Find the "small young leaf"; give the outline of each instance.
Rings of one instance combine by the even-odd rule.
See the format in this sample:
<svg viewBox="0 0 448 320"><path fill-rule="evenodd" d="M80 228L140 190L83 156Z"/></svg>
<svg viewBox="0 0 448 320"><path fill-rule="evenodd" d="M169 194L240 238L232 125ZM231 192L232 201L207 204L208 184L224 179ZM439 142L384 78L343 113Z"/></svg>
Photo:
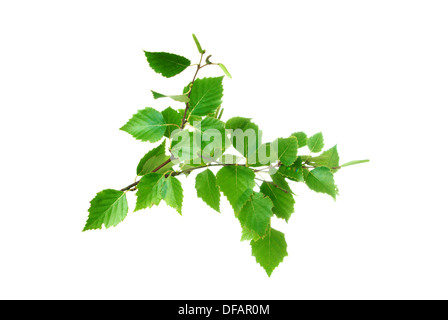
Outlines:
<svg viewBox="0 0 448 320"><path fill-rule="evenodd" d="M142 176L147 174L151 172L155 169L161 164L168 160L171 157L165 154L165 149L166 141L162 141L164 142L156 148L149 151L140 161L137 168L137 175ZM173 164L169 163L160 169L158 173L162 174L172 169Z"/></svg>
<svg viewBox="0 0 448 320"><path fill-rule="evenodd" d="M174 54L162 52L146 52L145 50L145 55L150 66L155 72L159 73L163 76L169 78L174 76L180 73L184 70L191 65L191 61L185 57Z"/></svg>
<svg viewBox="0 0 448 320"><path fill-rule="evenodd" d="M134 137L139 140L152 142L156 142L162 138L166 130L166 124L162 114L156 110L148 107L138 111L120 130L124 131L130 134Z"/></svg>
<svg viewBox="0 0 448 320"><path fill-rule="evenodd" d="M255 192L242 208L239 214L238 213L238 218L242 226L244 226L253 231L260 236L264 236L269 225L273 213L272 209L273 205L272 201L261 193Z"/></svg>
<svg viewBox="0 0 448 320"><path fill-rule="evenodd" d="M282 218L288 221L294 211L294 207L295 201L291 190L288 184L282 176L277 174L272 176L274 185L264 181L260 188L260 191L271 199L273 203L273 211L278 218ZM283 189L279 189L279 187ZM287 191L288 193L284 192Z"/></svg>
<svg viewBox="0 0 448 320"><path fill-rule="evenodd" d="M106 189L98 193L95 198L91 201L91 205L89 209L89 216L83 231L98 229L102 229L103 223L106 228L117 225L124 220L128 212L128 205L125 192L110 189Z"/></svg>
<svg viewBox="0 0 448 320"><path fill-rule="evenodd" d="M219 63L220 68L221 68L226 75L227 77L232 78L231 74L229 72L225 66L221 63Z"/></svg>
<svg viewBox="0 0 448 320"><path fill-rule="evenodd" d="M307 145L307 135L303 132L297 132L292 134L293 137L294 135L297 139L298 143L298 148L301 148Z"/></svg>
<svg viewBox="0 0 448 320"><path fill-rule="evenodd" d="M244 205L249 199L253 191L255 184L255 173L250 169L246 167L235 165L237 166L226 166L219 170L217 174L217 183L220 188L232 206L236 214L238 214Z"/></svg>
<svg viewBox="0 0 448 320"><path fill-rule="evenodd" d="M341 164L341 167L345 167L358 164L369 162L371 160L354 160L356 161L351 161L343 164L342 166Z"/></svg>
<svg viewBox="0 0 448 320"><path fill-rule="evenodd" d="M222 83L223 77L218 77L214 78L205 78L196 80L191 90L189 103L190 107L190 115L205 116L216 111L216 110L222 103L223 92L223 88Z"/></svg>
<svg viewBox="0 0 448 320"><path fill-rule="evenodd" d="M171 138L171 135L174 130L179 129L180 129L182 121L183 113L182 114L179 112L175 110L170 107L167 108L161 112L165 121L167 125L166 130L164 135L169 138Z"/></svg>
<svg viewBox="0 0 448 320"><path fill-rule="evenodd" d="M151 90L152 94L153 92L153 97L154 99L165 98L171 98L172 100L180 102L185 103L189 102L190 100L187 95L165 95Z"/></svg>
<svg viewBox="0 0 448 320"><path fill-rule="evenodd" d="M162 198L161 191L161 182L164 177L164 175L157 173L149 173L142 177L137 187L138 189L136 194L137 198L136 206L134 211L136 211L147 208L151 208L154 205L159 205Z"/></svg>
<svg viewBox="0 0 448 320"><path fill-rule="evenodd" d="M161 192L162 199L166 202L166 204L177 210L179 214L182 214L183 191L182 186L179 180L174 177L170 176L162 179Z"/></svg>
<svg viewBox="0 0 448 320"><path fill-rule="evenodd" d="M265 270L269 277L270 277L273 271L283 260L288 254L287 251L287 244L283 233L271 228L269 228L267 235L262 239L257 240L259 241L251 240L252 254L256 259L256 260Z"/></svg>
<svg viewBox="0 0 448 320"><path fill-rule="evenodd" d="M197 175L195 187L196 187L198 197L199 197L208 205L219 213L220 211L220 192L216 181L216 177L211 170L208 169Z"/></svg>
<svg viewBox="0 0 448 320"><path fill-rule="evenodd" d="M194 40L197 47L199 53L201 54L205 53L205 50L203 50L196 36L194 35L196 34L192 34Z"/></svg>
<svg viewBox="0 0 448 320"><path fill-rule="evenodd" d="M324 142L322 133L318 133L308 138L307 143L308 148L309 148L312 153L316 153L320 152L323 148L324 146Z"/></svg>
<svg viewBox="0 0 448 320"><path fill-rule="evenodd" d="M319 193L324 193L330 195L336 201L336 195L338 194L336 185L335 184L333 174L329 168L325 167L319 167L310 171L304 170L304 178L307 185L310 189Z"/></svg>

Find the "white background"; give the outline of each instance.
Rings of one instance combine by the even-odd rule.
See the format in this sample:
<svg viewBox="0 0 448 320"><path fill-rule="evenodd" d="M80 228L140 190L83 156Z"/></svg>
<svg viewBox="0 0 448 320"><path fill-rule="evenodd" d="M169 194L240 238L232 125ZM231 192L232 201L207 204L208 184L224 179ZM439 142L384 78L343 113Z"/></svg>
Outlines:
<svg viewBox="0 0 448 320"><path fill-rule="evenodd" d="M448 5L446 1L385 1L202 1L0 1L0 129L1 137L0 298L82 299L391 299L448 298L448 251L446 111L448 104ZM175 95L192 78L193 68L169 80L150 70L141 50L174 52L196 61L199 57L191 35L194 31L214 62L224 62L234 78L225 80L224 117L249 116L262 128L267 141L299 130L312 134L323 130L327 148L337 143L342 162L367 158L372 162L343 169L335 176L341 193L337 201L298 185L296 211L288 224L275 220L274 227L286 233L289 255L269 279L251 255L249 242L240 243L240 228L227 201L222 198L222 215L212 211L195 195L194 176L183 179L185 194L183 217L165 205L133 214L135 195L129 196L131 211L125 221L116 228L82 233L90 200L103 188L122 188L133 181L138 160L152 147L118 130L137 110L149 106L162 110L171 101L151 99L150 89ZM220 68L206 68L201 76L222 75Z"/></svg>

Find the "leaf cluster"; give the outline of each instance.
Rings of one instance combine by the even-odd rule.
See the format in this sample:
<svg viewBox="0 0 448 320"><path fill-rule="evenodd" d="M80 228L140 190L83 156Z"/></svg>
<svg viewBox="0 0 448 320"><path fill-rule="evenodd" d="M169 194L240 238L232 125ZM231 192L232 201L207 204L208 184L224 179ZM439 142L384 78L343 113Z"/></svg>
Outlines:
<svg viewBox="0 0 448 320"><path fill-rule="evenodd" d="M269 276L288 254L285 235L271 226L274 217L288 222L295 211L295 196L290 183L303 183L313 191L328 195L334 199L339 195L333 175L342 167L368 161L352 161L340 166L337 145L324 151L324 139L321 132L309 136L303 132L292 132L288 137L282 137L270 142L263 142L260 128L250 118L234 117L225 122L221 120L223 113L223 76L203 78L196 77L202 68L216 65L231 79L230 73L222 63L212 63L209 55L203 64L205 51L194 34L193 37L200 56L199 64L191 64L190 60L180 55L163 52L144 52L150 68L164 77L170 78L180 74L190 67L195 68L194 78L172 95L151 91L154 99L169 98L174 107L168 105L162 112L150 107L137 111L121 129L140 141L158 144L144 155L138 163L136 173L140 180L120 190L107 189L99 192L91 202L88 219L83 231L115 226L124 220L128 213L127 192L136 191L137 200L135 211L157 206L163 201L181 215L184 197L181 176L187 177L198 169L194 184L199 198L219 214L223 194L232 207L236 218L241 226L242 234L241 241L250 241L252 254ZM238 142L235 132L251 132L254 138ZM175 107L178 103L183 104L182 108Z"/></svg>

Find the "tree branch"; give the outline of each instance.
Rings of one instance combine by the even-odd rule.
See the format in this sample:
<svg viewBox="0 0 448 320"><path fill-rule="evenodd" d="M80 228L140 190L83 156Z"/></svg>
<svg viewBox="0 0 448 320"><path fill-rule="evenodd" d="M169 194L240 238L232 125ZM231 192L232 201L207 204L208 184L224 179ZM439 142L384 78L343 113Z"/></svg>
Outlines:
<svg viewBox="0 0 448 320"><path fill-rule="evenodd" d="M191 86L193 85L199 71L203 66L201 66L201 64L203 57L204 53L201 53L200 61L199 62L195 73L193 79L190 84ZM185 126L186 122L186 117L189 107L189 102L187 102L186 105L183 117L182 119L181 128L182 130ZM188 98L190 98L192 87L190 87L190 90L188 94Z"/></svg>
<svg viewBox="0 0 448 320"><path fill-rule="evenodd" d="M124 192L132 189L138 185L140 181L141 180L139 180L120 190ZM167 160L163 163L153 170L150 172L156 172L172 161L170 157L168 160Z"/></svg>

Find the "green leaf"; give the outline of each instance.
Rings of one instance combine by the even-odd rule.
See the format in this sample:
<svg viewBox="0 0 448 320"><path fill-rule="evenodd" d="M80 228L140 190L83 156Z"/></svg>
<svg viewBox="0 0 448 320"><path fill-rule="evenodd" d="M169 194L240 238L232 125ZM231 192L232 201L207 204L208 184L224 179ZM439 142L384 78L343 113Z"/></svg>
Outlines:
<svg viewBox="0 0 448 320"><path fill-rule="evenodd" d="M196 187L198 197L199 197L208 205L219 213L220 211L220 193L219 189L217 185L216 177L211 170L208 169L197 175L195 187Z"/></svg>
<svg viewBox="0 0 448 320"><path fill-rule="evenodd" d="M294 135L297 139L298 143L298 148L301 148L307 145L307 135L303 132L297 132L292 134L293 137Z"/></svg>
<svg viewBox="0 0 448 320"><path fill-rule="evenodd" d="M117 225L124 220L128 212L128 205L125 192L110 189L106 189L98 193L95 198L91 201L91 205L89 209L89 216L83 231L98 229L101 229L103 225L107 228Z"/></svg>
<svg viewBox="0 0 448 320"><path fill-rule="evenodd" d="M140 161L137 168L137 175L142 176L147 174L151 172L171 157L165 154L165 149L166 141L162 141L164 142L156 148L149 151ZM173 164L169 163L156 172L163 174L172 169Z"/></svg>
<svg viewBox="0 0 448 320"><path fill-rule="evenodd" d="M155 173L150 173L144 176L143 176L138 185L137 198L137 202L135 210L136 211L146 208L150 208L154 205L158 205L162 199L170 206L177 210L181 214L182 203L183 199L183 190L180 181L174 177L170 176L167 179L163 174Z"/></svg>
<svg viewBox="0 0 448 320"><path fill-rule="evenodd" d="M272 176L273 184L264 181L260 188L260 191L271 199L273 203L273 211L278 218L282 218L288 221L294 211L294 207L295 201L291 190L288 184L283 177L278 174ZM280 189L275 186L277 186L283 189ZM288 193L284 192L288 190Z"/></svg>
<svg viewBox="0 0 448 320"><path fill-rule="evenodd" d="M181 210L182 210L183 195L183 191L182 186L179 180L174 177L170 176L167 178L162 179L161 191L161 195L166 204L177 210L179 214L182 214Z"/></svg>
<svg viewBox="0 0 448 320"><path fill-rule="evenodd" d="M290 180L298 182L303 181L302 158L299 156L295 162L290 166L286 166L282 165L279 168L278 172Z"/></svg>
<svg viewBox="0 0 448 320"><path fill-rule="evenodd" d="M337 188L335 184L333 174L329 168L325 167L319 167L310 171L304 170L304 178L307 185L310 189L319 193L324 193L330 195L335 200L338 193Z"/></svg>
<svg viewBox="0 0 448 320"><path fill-rule="evenodd" d="M191 90L190 97L190 115L205 116L216 111L216 110L222 103L223 92L223 88L222 83L223 77L218 77L214 78L207 78L199 79L195 81Z"/></svg>
<svg viewBox="0 0 448 320"><path fill-rule="evenodd" d="M171 152L174 158L174 163L178 164L177 163L181 161L185 161L185 163L191 164L202 163L202 160L200 158L201 150L201 146L198 144L197 137L195 137L193 132L184 130L181 131L177 131L172 136Z"/></svg>
<svg viewBox="0 0 448 320"><path fill-rule="evenodd" d="M165 98L171 98L172 100L180 102L185 103L189 102L191 100L185 95L165 95L151 90L152 94L153 92L153 97L154 99Z"/></svg>
<svg viewBox="0 0 448 320"><path fill-rule="evenodd" d="M130 134L137 139L143 141L155 142L159 140L163 137L166 130L166 124L162 114L156 110L148 107L138 111L120 130L124 131Z"/></svg>
<svg viewBox="0 0 448 320"><path fill-rule="evenodd" d="M137 197L137 201L136 206L134 212L145 208L150 208L154 205L159 205L162 198L161 191L161 182L164 177L164 174L154 173L149 173L142 177L140 181L137 186L137 191L136 195Z"/></svg>
<svg viewBox="0 0 448 320"><path fill-rule="evenodd" d="M337 148L336 144L335 146L328 150L323 152L322 154L316 157L312 157L310 160L313 165L317 166L325 166L331 169L332 171L337 169L339 166L339 157L337 149Z"/></svg>
<svg viewBox="0 0 448 320"><path fill-rule="evenodd" d="M237 166L228 166L221 168L217 174L217 183L220 188L232 206L236 214L238 214L253 192L253 188L255 185L255 173L250 169L246 167L235 165Z"/></svg>
<svg viewBox="0 0 448 320"><path fill-rule="evenodd" d="M194 127L201 136L201 150L204 150L204 156L209 158L215 156L215 148L221 151L219 155L221 155L226 148L226 142L227 142L225 130L225 126L224 122L212 117L206 117L201 121L197 121L193 123ZM216 140L220 138L220 140Z"/></svg>
<svg viewBox="0 0 448 320"><path fill-rule="evenodd" d="M257 156L258 150L261 146L261 132L256 124L255 124L248 118L239 117L235 117L230 119L226 122L226 129L232 130L231 139L232 144L235 149L245 157L247 158L247 163L252 165L258 162Z"/></svg>
<svg viewBox="0 0 448 320"><path fill-rule="evenodd" d="M271 200L267 197L260 193L254 192L251 197L245 204L238 215L238 218L242 226L244 226L252 230L257 234L261 236L265 235L267 229L270 223L270 220L273 214L272 208L273 204Z"/></svg>
<svg viewBox="0 0 448 320"><path fill-rule="evenodd" d="M192 34L193 38L195 42L199 53L201 54L205 53L205 50L203 50L196 36L194 35L196 34Z"/></svg>
<svg viewBox="0 0 448 320"><path fill-rule="evenodd" d="M287 166L292 165L297 158L298 143L296 138L295 137L292 137L288 138L279 138L278 141L278 158L281 162L283 164Z"/></svg>
<svg viewBox="0 0 448 320"><path fill-rule="evenodd" d="M257 241L262 238L254 231L245 226L242 226L242 234L240 242L241 241L248 241L252 240Z"/></svg>
<svg viewBox="0 0 448 320"><path fill-rule="evenodd" d="M226 75L227 77L232 78L231 74L229 72L225 66L221 63L218 64L223 71Z"/></svg>
<svg viewBox="0 0 448 320"><path fill-rule="evenodd" d="M252 254L256 259L256 260L265 270L269 277L270 277L273 271L283 260L288 254L287 251L287 246L284 234L274 229L270 228L267 234L264 238L257 241L252 240L251 243L252 250Z"/></svg>
<svg viewBox="0 0 448 320"><path fill-rule="evenodd" d="M275 144L273 143L265 143L260 146L256 151L256 156L257 162L253 164L249 160L248 162L252 167L269 166L273 164L278 162L279 158L278 155L278 141L275 141ZM254 158L252 154L251 159L251 160ZM274 149L275 145L276 145L277 149Z"/></svg>
<svg viewBox="0 0 448 320"><path fill-rule="evenodd" d="M174 76L180 73L184 70L191 65L191 61L185 57L174 54L162 52L146 52L145 50L145 55L150 66L155 72L159 73L163 76L169 78Z"/></svg>
<svg viewBox="0 0 448 320"><path fill-rule="evenodd" d="M322 133L318 133L308 138L307 143L308 148L309 148L312 153L316 153L320 152L323 148L324 146L324 142Z"/></svg>
<svg viewBox="0 0 448 320"><path fill-rule="evenodd" d="M371 160L354 160L356 161L351 161L343 164L342 166L341 164L341 167L345 167L358 164L365 163L369 162Z"/></svg>
<svg viewBox="0 0 448 320"><path fill-rule="evenodd" d="M166 137L171 138L171 135L175 130L180 129L182 121L183 113L182 114L179 112L175 110L170 107L168 107L163 111L161 112L165 121L167 125L166 130L164 134Z"/></svg>

